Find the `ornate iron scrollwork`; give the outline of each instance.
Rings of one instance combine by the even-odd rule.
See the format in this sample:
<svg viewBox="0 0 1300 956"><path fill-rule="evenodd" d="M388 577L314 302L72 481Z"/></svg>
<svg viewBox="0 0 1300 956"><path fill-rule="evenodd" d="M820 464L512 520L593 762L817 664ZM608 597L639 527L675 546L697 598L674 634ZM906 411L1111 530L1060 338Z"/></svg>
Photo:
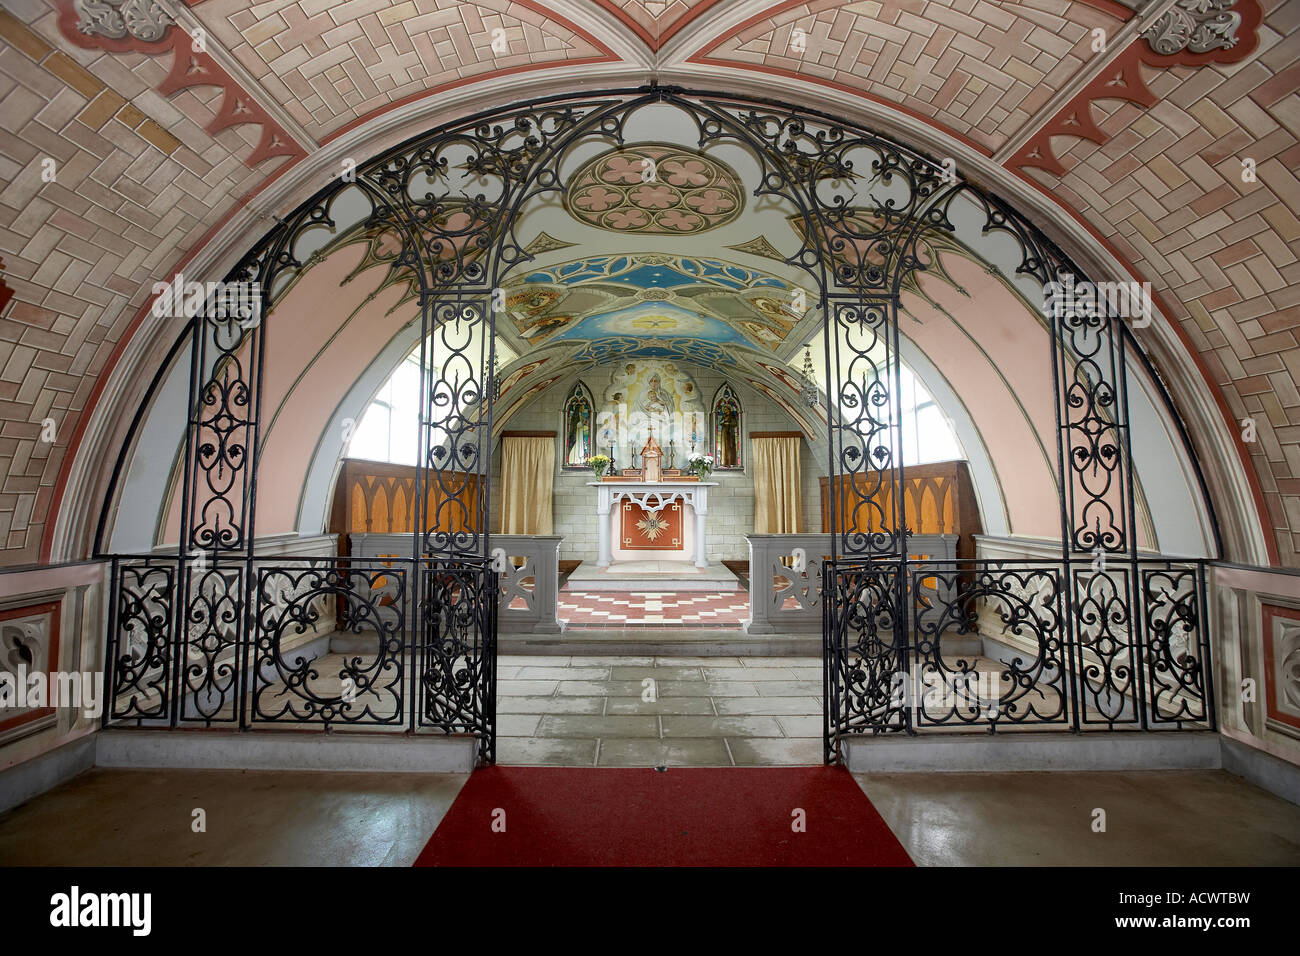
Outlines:
<svg viewBox="0 0 1300 956"><path fill-rule="evenodd" d="M332 561L317 567L273 566L258 569L255 648L251 721L255 723L287 721L353 725L402 725L406 720L404 682L406 646L406 568L340 567ZM320 655L296 654L285 646L296 637L343 634L364 639L368 650L348 649L327 666Z"/></svg>
<svg viewBox="0 0 1300 956"><path fill-rule="evenodd" d="M244 565L196 563L183 569L184 591L188 597L182 622L180 657L181 683L180 720L206 723L239 723L239 694L244 642L245 572Z"/></svg>
<svg viewBox="0 0 1300 956"><path fill-rule="evenodd" d="M785 262L812 277L824 313L834 532L823 588L826 677L828 758L846 735L961 725L1002 729L1065 722L1077 729L1118 726L1140 711L1144 727L1212 719L1204 612L1186 589L1202 579L1140 568L1134 529L1125 364L1133 335L1113 316L1073 309L1045 316L1055 383L1063 552L1052 568L916 561L908 556L901 434L899 295L931 268L960 223L1012 238L1021 256L1015 272L1045 285L1081 272L1024 217L922 153L837 118L753 100L659 87L557 97L445 125L375 156L286 216L233 270L226 281L258 287L262 317L311 264L346 242L366 242L366 257L421 303L422 391L415 530L409 555L394 561L386 582L402 581L400 601L376 604L377 568L266 566L255 550L255 494L263 326L206 313L191 320L191 385L180 546L171 565L134 561L118 565L111 656L114 718L243 722L388 723L402 710L407 729L475 735L484 760L493 757L497 575L488 567L493 346L498 294L510 272L533 258L514 232L528 202L558 192L575 158L622 147L632 114L654 103L676 108L694 122L701 154L723 146L746 148L760 170L752 191L793 207L802 245ZM996 716L973 717L968 702L938 710L897 699L897 683L912 680L912 663L950 684L971 676L941 649L999 626L1020 650L998 667ZM376 663L348 657L334 676L281 651L287 632L324 622L326 595L349 625L376 635ZM349 709L324 682L327 676L385 696ZM1080 553L1114 555L1121 572L1081 576ZM719 366L733 361L721 347L680 356ZM128 4L84 2L81 7L123 17ZM608 354L588 348L575 361L596 363ZM409 658L409 692L402 698L402 667Z"/></svg>
<svg viewBox="0 0 1300 956"><path fill-rule="evenodd" d="M829 689L828 712L833 738L845 733L909 730L909 716L900 687L900 678L908 672L908 646L898 614L898 566L893 564L831 563L826 566L823 590L827 621L826 681Z"/></svg>
<svg viewBox="0 0 1300 956"><path fill-rule="evenodd" d="M1169 565L1161 567L1143 567L1140 572L1145 638L1144 668L1149 685L1149 720L1155 724L1214 723L1211 705L1208 642L1205 627L1205 589L1203 568Z"/></svg>
<svg viewBox="0 0 1300 956"><path fill-rule="evenodd" d="M832 461L831 474L843 483L836 488L841 499L834 512L842 522L834 543L847 556L901 554L902 544L901 496L891 493L901 478L897 395L899 362L895 343L896 319L891 303L881 301L844 303L833 300L830 311L834 342L828 341L828 367L834 370L833 383L827 383L835 398L829 417Z"/></svg>
<svg viewBox="0 0 1300 956"><path fill-rule="evenodd" d="M491 763L495 749L495 656L496 575L486 560L439 559L423 563L424 591L421 626L422 639L418 651L418 726L435 728L445 733L467 733L479 736L481 757Z"/></svg>
<svg viewBox="0 0 1300 956"><path fill-rule="evenodd" d="M1048 724L1068 722L1067 633L1058 568L1018 568L997 564L961 567L923 564L911 571L915 671L914 725L984 724L990 732L1005 724ZM973 636L985 633L996 635L1009 649L997 660L981 650L975 654L945 648L945 639Z"/></svg>
<svg viewBox="0 0 1300 956"><path fill-rule="evenodd" d="M142 561L116 564L114 568L108 648L108 704L104 711L108 719L166 720L170 713L173 683L172 678L173 644L177 567L175 563Z"/></svg>

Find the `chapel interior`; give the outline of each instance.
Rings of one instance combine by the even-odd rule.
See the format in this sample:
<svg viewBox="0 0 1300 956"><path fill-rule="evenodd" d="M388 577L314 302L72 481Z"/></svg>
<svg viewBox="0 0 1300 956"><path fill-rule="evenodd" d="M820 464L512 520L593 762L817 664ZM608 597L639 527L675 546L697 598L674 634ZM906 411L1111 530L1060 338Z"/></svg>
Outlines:
<svg viewBox="0 0 1300 956"><path fill-rule="evenodd" d="M4 0L0 14L0 723L0 865L458 865L488 845L459 835L457 814L503 793L551 794L533 773L585 770L560 805L639 806L608 771L838 773L861 830L918 866L1255 866L1300 864L1300 83L1297 0L478 0L470 1ZM537 842L529 865L640 863L619 841L642 824L614 817L605 846ZM198 789L212 818L246 817L250 833L206 841L188 819ZM1095 807L1106 807L1117 833L1096 840ZM102 826L69 826L90 805Z"/></svg>

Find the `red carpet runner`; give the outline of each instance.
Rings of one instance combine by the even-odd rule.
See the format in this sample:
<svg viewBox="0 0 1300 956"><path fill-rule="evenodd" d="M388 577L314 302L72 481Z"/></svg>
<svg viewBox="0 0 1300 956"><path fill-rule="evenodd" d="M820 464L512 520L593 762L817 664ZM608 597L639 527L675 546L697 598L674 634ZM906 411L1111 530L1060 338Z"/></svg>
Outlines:
<svg viewBox="0 0 1300 956"><path fill-rule="evenodd" d="M828 767L623 769L492 767L474 772L414 865L425 866L911 866L912 861L848 772ZM804 832L795 832L801 819Z"/></svg>

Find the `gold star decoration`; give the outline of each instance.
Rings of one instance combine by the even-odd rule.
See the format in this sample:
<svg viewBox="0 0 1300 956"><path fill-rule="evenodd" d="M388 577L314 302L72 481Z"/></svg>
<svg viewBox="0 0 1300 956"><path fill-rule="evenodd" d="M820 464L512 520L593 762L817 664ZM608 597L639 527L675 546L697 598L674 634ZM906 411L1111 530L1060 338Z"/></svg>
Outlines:
<svg viewBox="0 0 1300 956"><path fill-rule="evenodd" d="M653 542L663 533L668 529L668 522L656 514L649 514L644 519L637 522L637 526L644 534L648 540Z"/></svg>

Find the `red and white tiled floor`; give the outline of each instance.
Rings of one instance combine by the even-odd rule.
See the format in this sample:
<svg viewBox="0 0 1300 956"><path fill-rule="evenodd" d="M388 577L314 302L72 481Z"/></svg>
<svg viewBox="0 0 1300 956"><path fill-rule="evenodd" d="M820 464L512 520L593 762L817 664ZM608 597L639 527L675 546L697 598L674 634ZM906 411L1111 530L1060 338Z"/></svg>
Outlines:
<svg viewBox="0 0 1300 956"><path fill-rule="evenodd" d="M749 593L743 590L722 592L700 591L663 592L657 591L572 591L565 589L559 593L558 617L568 622L570 628L593 627L686 627L739 628L749 616Z"/></svg>

